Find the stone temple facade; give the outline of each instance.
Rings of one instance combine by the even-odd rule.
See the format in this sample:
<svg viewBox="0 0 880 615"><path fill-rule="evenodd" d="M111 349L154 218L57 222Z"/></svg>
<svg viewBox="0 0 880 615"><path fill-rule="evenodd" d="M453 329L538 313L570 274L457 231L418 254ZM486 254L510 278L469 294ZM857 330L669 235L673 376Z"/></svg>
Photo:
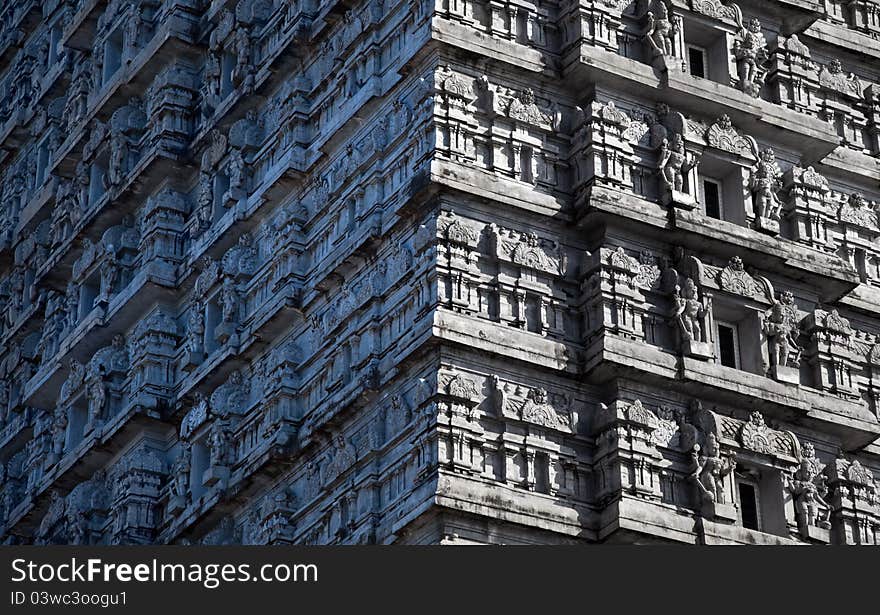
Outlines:
<svg viewBox="0 0 880 615"><path fill-rule="evenodd" d="M8 544L692 543L697 544L878 544L880 536L880 3L863 0L6 0L0 20L0 540Z"/></svg>

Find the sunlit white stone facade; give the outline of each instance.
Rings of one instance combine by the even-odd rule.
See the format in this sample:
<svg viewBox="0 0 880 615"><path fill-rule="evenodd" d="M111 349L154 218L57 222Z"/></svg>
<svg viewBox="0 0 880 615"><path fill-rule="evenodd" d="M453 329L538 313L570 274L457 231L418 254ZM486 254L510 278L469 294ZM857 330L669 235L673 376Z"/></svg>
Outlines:
<svg viewBox="0 0 880 615"><path fill-rule="evenodd" d="M880 422L880 6L873 1L565 0L543 2L480 0L175 0L16 0L0 13L0 534L7 543L131 544L569 543L620 542L877 544L880 540Z"/></svg>

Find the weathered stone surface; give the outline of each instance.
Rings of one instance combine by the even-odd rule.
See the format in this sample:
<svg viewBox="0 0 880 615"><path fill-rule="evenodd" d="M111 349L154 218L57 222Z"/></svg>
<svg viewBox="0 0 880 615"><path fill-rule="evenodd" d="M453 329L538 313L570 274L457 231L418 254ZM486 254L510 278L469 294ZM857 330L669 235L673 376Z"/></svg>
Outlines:
<svg viewBox="0 0 880 615"><path fill-rule="evenodd" d="M764 5L703 0L513 2L364 0L359 2L60 0L10 3L0 14L0 437L0 536L5 543L144 544L251 544L680 542L690 544L880 544L880 406L880 88L878 12L872 2L786 0Z"/></svg>

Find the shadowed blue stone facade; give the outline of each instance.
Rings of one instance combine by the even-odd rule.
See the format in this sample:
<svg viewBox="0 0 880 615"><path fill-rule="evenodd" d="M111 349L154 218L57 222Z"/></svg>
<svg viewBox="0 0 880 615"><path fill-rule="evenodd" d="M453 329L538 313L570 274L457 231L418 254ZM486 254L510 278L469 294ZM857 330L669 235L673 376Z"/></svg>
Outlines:
<svg viewBox="0 0 880 615"><path fill-rule="evenodd" d="M880 408L880 12L874 0L749 0L347 0L15 0L0 8L0 536L6 544L208 544L505 543L877 544L880 540Z"/></svg>

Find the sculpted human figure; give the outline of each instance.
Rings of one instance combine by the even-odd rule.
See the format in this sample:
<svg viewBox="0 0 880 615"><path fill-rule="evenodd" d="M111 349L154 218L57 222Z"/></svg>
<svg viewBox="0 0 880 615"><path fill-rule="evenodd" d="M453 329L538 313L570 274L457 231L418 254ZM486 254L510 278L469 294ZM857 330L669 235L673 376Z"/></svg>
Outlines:
<svg viewBox="0 0 880 615"><path fill-rule="evenodd" d="M101 266L100 273L100 293L96 303L105 302L109 301L114 291L119 275L119 263L114 244L109 244L105 250L105 258Z"/></svg>
<svg viewBox="0 0 880 615"><path fill-rule="evenodd" d="M804 458L799 461L799 466L792 478L786 477L787 487L794 497L796 512L799 522L809 526L814 526L826 529L830 528L829 518L831 509L822 496L825 490L824 483L812 462L808 458Z"/></svg>
<svg viewBox="0 0 880 615"><path fill-rule="evenodd" d="M199 180L197 200L195 209L196 219L196 224L193 228L193 234L196 235L200 233L211 225L213 214L213 202L214 198L210 175L206 173L202 173Z"/></svg>
<svg viewBox="0 0 880 615"><path fill-rule="evenodd" d="M758 95L761 84L759 77L760 73L760 66L767 60L768 56L766 48L767 44L761 29L761 25L759 19L751 18L746 26L741 27L738 33L739 37L734 44L734 55L739 62L740 78L743 89L754 96Z"/></svg>
<svg viewBox="0 0 880 615"><path fill-rule="evenodd" d="M172 481L171 485L173 496L185 498L189 492L189 483L191 463L191 452L189 444L182 444L181 449L174 462L172 469Z"/></svg>
<svg viewBox="0 0 880 615"><path fill-rule="evenodd" d="M116 371L126 371L128 368L128 351L125 339L122 334L115 334L112 339L111 343L110 368Z"/></svg>
<svg viewBox="0 0 880 615"><path fill-rule="evenodd" d="M675 304L675 310L673 317L676 321L683 340L703 342L703 333L700 321L705 316L705 309L702 303L698 298L696 286L691 278L685 278L684 287L676 286L674 298Z"/></svg>
<svg viewBox="0 0 880 615"><path fill-rule="evenodd" d="M197 353L201 351L204 338L205 326L204 310L199 303L195 303L190 309L188 321L187 340L187 348L189 352Z"/></svg>
<svg viewBox="0 0 880 615"><path fill-rule="evenodd" d="M244 184L244 161L240 151L236 148L232 148L229 157L228 169L229 183L230 190L242 188Z"/></svg>
<svg viewBox="0 0 880 615"><path fill-rule="evenodd" d="M793 367L797 367L800 359L801 349L798 343L798 329L796 309L793 303L793 298L790 292L785 292L779 300L775 301L764 323L764 333L769 338L771 359L774 365Z"/></svg>
<svg viewBox="0 0 880 615"><path fill-rule="evenodd" d="M78 323L79 290L73 282L70 282L67 287L65 301L66 331L72 331Z"/></svg>
<svg viewBox="0 0 880 615"><path fill-rule="evenodd" d="M66 430L68 425L67 412L63 409L57 409L54 414L51 427L52 439L52 446L53 456L56 461L61 458L64 452Z"/></svg>
<svg viewBox="0 0 880 615"><path fill-rule="evenodd" d="M760 152L757 163L750 178L750 184L755 196L755 208L757 217L773 220L779 220L781 205L776 192L782 187L782 173L776 161L775 154L772 149L766 148Z"/></svg>
<svg viewBox="0 0 880 615"><path fill-rule="evenodd" d="M110 139L110 156L107 173L103 181L105 190L120 184L123 179L125 171L125 159L127 146L125 135L120 131L113 130Z"/></svg>
<svg viewBox="0 0 880 615"><path fill-rule="evenodd" d="M661 0L657 5L657 10L656 17L653 11L648 11L647 15L648 23L647 31L645 36L652 48L655 55L671 56L674 55L673 37L678 32L678 26L670 17L669 10L665 2Z"/></svg>
<svg viewBox="0 0 880 615"><path fill-rule="evenodd" d="M237 314L238 302L238 295L234 287L234 283L228 277L224 282L222 287L220 300L222 313L222 320L225 324L234 322Z"/></svg>
<svg viewBox="0 0 880 615"><path fill-rule="evenodd" d="M96 425L101 421L107 400L107 395L106 386L102 376L100 374L95 376L88 386L87 396L90 402L89 413L89 424Z"/></svg>
<svg viewBox="0 0 880 615"><path fill-rule="evenodd" d="M664 184L668 189L680 192L683 190L683 186L684 172L687 161L687 154L681 134L674 134L671 145L668 140L664 138L661 143L660 160L660 167Z"/></svg>
<svg viewBox="0 0 880 615"><path fill-rule="evenodd" d="M727 496L724 489L723 478L733 470L734 464L728 459L721 459L720 450L715 434L711 433L706 436L706 444L704 450L701 454L699 445L695 445L692 453L693 475L697 480L697 486L704 500L720 504L727 504Z"/></svg>
<svg viewBox="0 0 880 615"><path fill-rule="evenodd" d="M209 436L210 456L210 465L214 467L228 465L231 452L229 434L221 420L218 420L213 423Z"/></svg>
<svg viewBox="0 0 880 615"><path fill-rule="evenodd" d="M236 64L233 71L233 82L237 85L243 84L251 68L251 44L249 31L246 26L242 26L235 32L234 39L234 49L236 56Z"/></svg>
<svg viewBox="0 0 880 615"><path fill-rule="evenodd" d="M74 70L73 76L65 106L65 114L68 128L72 128L84 115L87 107L87 102L90 85L89 71L85 62L81 60Z"/></svg>

